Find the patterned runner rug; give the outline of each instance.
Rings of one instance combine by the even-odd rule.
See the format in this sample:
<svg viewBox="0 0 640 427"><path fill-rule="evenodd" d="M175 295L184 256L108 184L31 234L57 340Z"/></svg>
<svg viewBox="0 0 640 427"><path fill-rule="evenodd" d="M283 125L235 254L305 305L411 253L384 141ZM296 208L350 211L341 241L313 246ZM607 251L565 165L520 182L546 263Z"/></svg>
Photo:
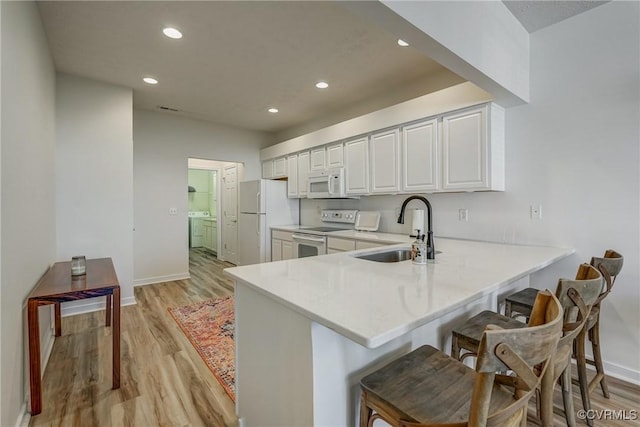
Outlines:
<svg viewBox="0 0 640 427"><path fill-rule="evenodd" d="M198 303L178 307L168 308L169 312L183 331L229 396L235 403L235 352L234 329L234 301L232 296L208 300Z"/></svg>

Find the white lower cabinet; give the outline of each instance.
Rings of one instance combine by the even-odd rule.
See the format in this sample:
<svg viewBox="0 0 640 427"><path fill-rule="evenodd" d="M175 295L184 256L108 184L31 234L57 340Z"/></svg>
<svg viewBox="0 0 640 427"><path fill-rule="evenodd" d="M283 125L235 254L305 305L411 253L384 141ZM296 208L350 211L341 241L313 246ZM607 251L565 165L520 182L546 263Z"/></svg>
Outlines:
<svg viewBox="0 0 640 427"><path fill-rule="evenodd" d="M386 246L393 243L382 243L363 240L344 238L328 237L327 242L328 253L333 253L351 251L355 250L372 248Z"/></svg>
<svg viewBox="0 0 640 427"><path fill-rule="evenodd" d="M203 246L207 249L216 253L217 249L217 225L216 221L206 220L202 220L204 229Z"/></svg>
<svg viewBox="0 0 640 427"><path fill-rule="evenodd" d="M275 261L288 260L293 258L293 244L292 233L284 231L276 230L272 230L271 251L271 261Z"/></svg>

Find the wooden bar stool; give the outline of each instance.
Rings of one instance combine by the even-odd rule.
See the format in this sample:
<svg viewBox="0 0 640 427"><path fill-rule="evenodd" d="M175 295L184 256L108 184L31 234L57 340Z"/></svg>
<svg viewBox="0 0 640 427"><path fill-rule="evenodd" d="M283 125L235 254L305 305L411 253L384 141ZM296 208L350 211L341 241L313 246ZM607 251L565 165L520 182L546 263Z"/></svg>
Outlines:
<svg viewBox="0 0 640 427"><path fill-rule="evenodd" d="M599 325L601 305L602 300L610 293L617 277L622 269L624 259L622 255L611 249L605 251L604 257L592 257L590 264L597 268L602 274L606 285L592 309L585 328L589 332L585 336L581 336L576 339L573 356L576 360L578 371L578 381L581 391L583 406L586 411L591 408L589 395L599 383L604 397L609 399L609 393L606 380L600 348L600 338ZM529 307L534 303L530 290L526 289L507 297L505 305L505 315L511 317L515 314L527 315L527 298L529 298ZM586 367L587 363L596 367L596 376L590 381L588 380ZM593 359L587 359L586 354L586 336L591 343ZM588 420L589 425L593 424L592 420Z"/></svg>
<svg viewBox="0 0 640 427"><path fill-rule="evenodd" d="M539 384L555 353L562 329L562 308L557 298L548 291L539 293L532 314L531 327L515 329L487 329L481 338L475 370L430 346L423 346L399 358L361 380L360 427L371 427L376 419L381 419L395 427L412 427L436 425L450 423L454 426L477 426L504 427L526 426L527 403ZM498 374L509 370L513 371L513 375ZM537 371L534 366L542 366Z"/></svg>
<svg viewBox="0 0 640 427"><path fill-rule="evenodd" d="M588 321L591 308L596 302L602 288L603 277L596 268L588 264L581 264L574 280L560 279L556 289L556 296L564 310L563 323L563 336L559 342L556 355L553 360L553 368L542 381L541 395L538 401L538 413L542 420L542 425L553 427L553 391L555 383L561 381L565 416L568 426L575 426L575 416L571 391L571 368L570 363L574 340L578 337L584 338L587 332L585 325ZM453 331L452 344L452 356L463 360L466 356L475 355L478 350L477 339L488 326L493 325L511 328L525 328L525 324L509 317L493 312L483 312L472 318L462 327ZM460 349L468 351L460 357Z"/></svg>
<svg viewBox="0 0 640 427"><path fill-rule="evenodd" d="M600 321L601 303L611 291L615 281L623 266L623 256L612 250L607 250L603 257L592 257L591 262L603 275L605 282L605 286L593 306L585 327L586 333L581 335L576 339L573 356L576 360L578 375L578 382L581 392L584 411L591 410L590 395L599 383L605 399L610 397L607 385L600 348L600 336L599 327ZM586 367L587 363L596 367L596 374L593 379L589 381ZM593 359L586 358L586 337L591 342ZM592 420L588 419L588 424L592 426Z"/></svg>

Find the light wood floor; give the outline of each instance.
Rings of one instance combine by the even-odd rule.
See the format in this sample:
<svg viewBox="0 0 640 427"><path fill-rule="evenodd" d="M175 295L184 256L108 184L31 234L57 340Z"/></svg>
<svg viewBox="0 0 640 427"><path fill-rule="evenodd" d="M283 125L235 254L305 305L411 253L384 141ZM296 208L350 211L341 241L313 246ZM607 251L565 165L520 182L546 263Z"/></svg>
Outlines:
<svg viewBox="0 0 640 427"><path fill-rule="evenodd" d="M134 288L137 305L122 308L122 356L121 389L111 391L111 351L110 328L104 328L104 312L93 313L62 318L63 335L56 340L43 380L43 410L41 414L31 418L30 426L130 426L141 427L164 426L237 426L237 420L234 413L234 405L167 311L168 307L179 306L233 293L233 283L222 274L222 268L232 265L218 261L203 249L192 249L190 256L190 280L177 281ZM604 399L598 388L592 395L593 409L640 413L640 388L609 378L611 399ZM596 426L617 427L640 426L640 420L603 420L594 422ZM561 411L561 395L556 392L556 426L566 426ZM582 409L578 388L574 387L575 410ZM536 422L530 419L529 426L536 426ZM578 426L587 425L578 419ZM532 403L530 413L535 414Z"/></svg>

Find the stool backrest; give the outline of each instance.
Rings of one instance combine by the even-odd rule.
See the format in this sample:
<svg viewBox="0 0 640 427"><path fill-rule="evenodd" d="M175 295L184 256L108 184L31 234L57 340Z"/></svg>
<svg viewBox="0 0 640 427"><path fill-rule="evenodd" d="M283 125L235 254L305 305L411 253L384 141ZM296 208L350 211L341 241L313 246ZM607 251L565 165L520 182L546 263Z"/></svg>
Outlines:
<svg viewBox="0 0 640 427"><path fill-rule="evenodd" d="M565 353L569 354L571 350L573 341L582 330L586 322L592 306L598 301L604 280L603 276L594 266L584 263L579 266L578 271L574 280L568 279L560 279L556 289L556 296L563 308L564 314L563 335L558 344L558 356L564 357Z"/></svg>
<svg viewBox="0 0 640 427"><path fill-rule="evenodd" d="M611 249L605 251L604 257L592 257L590 264L598 269L602 274L605 281L605 285L598 299L594 305L599 306L601 301L611 292L615 280L620 272L623 265L623 256Z"/></svg>
<svg viewBox="0 0 640 427"><path fill-rule="evenodd" d="M469 414L468 427L485 426L518 426L526 413L528 401L540 383L542 377L554 355L562 332L563 320L563 311L558 298L549 291L540 291L536 299L532 312L529 327L516 329L497 329L489 327L485 330L479 346L476 367L477 374ZM492 389L496 386L513 388L514 401L490 414ZM495 373L511 370L516 376ZM542 369L534 369L537 365Z"/></svg>

